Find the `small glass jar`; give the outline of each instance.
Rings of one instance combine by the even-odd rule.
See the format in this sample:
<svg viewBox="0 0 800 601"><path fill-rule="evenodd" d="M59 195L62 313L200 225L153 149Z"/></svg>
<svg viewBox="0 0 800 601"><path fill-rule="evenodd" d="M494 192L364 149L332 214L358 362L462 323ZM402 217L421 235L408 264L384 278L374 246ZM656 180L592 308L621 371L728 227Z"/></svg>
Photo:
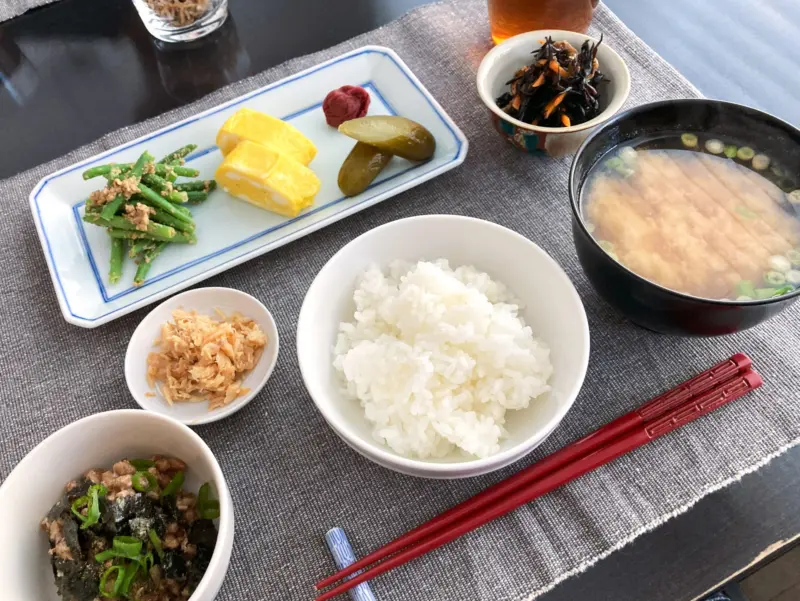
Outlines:
<svg viewBox="0 0 800 601"><path fill-rule="evenodd" d="M159 40L166 42L185 42L195 40L217 30L226 20L228 13L228 0L132 0L146 28L151 35Z"/></svg>

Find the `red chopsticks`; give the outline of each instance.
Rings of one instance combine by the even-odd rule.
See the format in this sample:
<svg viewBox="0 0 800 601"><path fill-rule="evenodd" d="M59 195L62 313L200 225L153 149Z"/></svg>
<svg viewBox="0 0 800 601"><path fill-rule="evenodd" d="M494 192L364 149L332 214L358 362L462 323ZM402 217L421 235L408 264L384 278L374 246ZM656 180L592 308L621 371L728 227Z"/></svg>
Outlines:
<svg viewBox="0 0 800 601"><path fill-rule="evenodd" d="M752 362L746 355L739 353L729 359L709 369L604 426L595 432L484 491L409 532L344 569L316 584L315 589L324 588L378 561L383 561L358 575L321 594L315 601L325 601L361 583L430 551L626 453L703 415L761 385L761 377L751 369Z"/></svg>

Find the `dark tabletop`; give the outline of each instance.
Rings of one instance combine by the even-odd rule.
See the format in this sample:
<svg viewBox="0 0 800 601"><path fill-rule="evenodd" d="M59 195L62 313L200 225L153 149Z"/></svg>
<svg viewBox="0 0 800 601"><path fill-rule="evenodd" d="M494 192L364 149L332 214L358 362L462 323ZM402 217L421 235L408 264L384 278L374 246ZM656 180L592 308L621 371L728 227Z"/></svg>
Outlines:
<svg viewBox="0 0 800 601"><path fill-rule="evenodd" d="M298 55L320 50L390 21L424 0L231 0L231 19L218 34L189 51L158 47L147 34L129 0L64 0L0 25L0 179L59 156L106 133L177 107L220 87ZM772 551L800 533L800 448L796 448L742 481L707 497L685 515L675 518L542 597L546 601L646 599L650 601L690 600L749 566L766 551ZM607 4L640 36L693 82L705 95L745 103L773 113L796 125L800 124L800 74L793 59L800 26L800 4L795 0L671 0L608 0Z"/></svg>

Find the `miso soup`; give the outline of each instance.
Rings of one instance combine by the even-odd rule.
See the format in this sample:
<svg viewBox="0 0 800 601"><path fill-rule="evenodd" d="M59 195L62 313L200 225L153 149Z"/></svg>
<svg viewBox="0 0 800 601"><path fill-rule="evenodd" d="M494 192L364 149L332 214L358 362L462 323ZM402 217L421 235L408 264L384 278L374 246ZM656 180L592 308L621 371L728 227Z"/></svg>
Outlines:
<svg viewBox="0 0 800 601"><path fill-rule="evenodd" d="M642 277L675 291L707 299L749 301L769 298L789 293L800 286L800 221L795 210L800 211L800 189L796 189L792 176L768 157L748 147L717 139L704 139L694 134L683 134L621 147L593 167L583 188L581 208L587 228L598 243L611 257Z"/></svg>

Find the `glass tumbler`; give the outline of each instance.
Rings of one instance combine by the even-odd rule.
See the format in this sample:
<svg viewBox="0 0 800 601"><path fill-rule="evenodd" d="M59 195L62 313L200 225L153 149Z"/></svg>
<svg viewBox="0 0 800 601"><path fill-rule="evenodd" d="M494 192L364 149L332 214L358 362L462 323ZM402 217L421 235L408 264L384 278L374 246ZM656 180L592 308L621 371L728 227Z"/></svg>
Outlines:
<svg viewBox="0 0 800 601"><path fill-rule="evenodd" d="M159 40L166 42L185 42L198 39L218 29L226 20L228 13L228 0L132 0L146 28L151 35Z"/></svg>
<svg viewBox="0 0 800 601"><path fill-rule="evenodd" d="M493 41L497 44L514 35L531 31L545 29L559 29L585 33L592 19L593 11L599 0L488 0L488 8L491 31Z"/></svg>

